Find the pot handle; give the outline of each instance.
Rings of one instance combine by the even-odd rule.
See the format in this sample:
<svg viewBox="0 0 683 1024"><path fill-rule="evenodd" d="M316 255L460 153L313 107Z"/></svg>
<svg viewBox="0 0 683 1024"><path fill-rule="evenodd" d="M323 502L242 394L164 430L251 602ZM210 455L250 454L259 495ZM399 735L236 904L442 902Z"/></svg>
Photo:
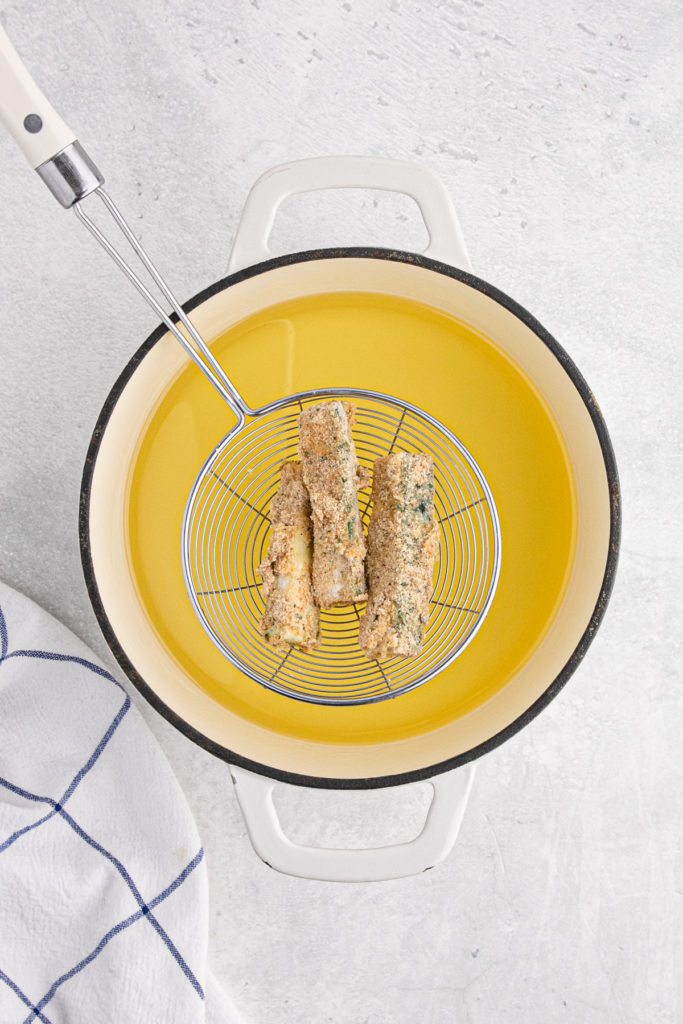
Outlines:
<svg viewBox="0 0 683 1024"><path fill-rule="evenodd" d="M274 781L232 765L230 769L238 800L253 847L260 858L271 868L285 874L315 880L346 882L382 881L418 874L434 866L446 857L455 843L469 797L475 770L473 763L428 780L433 789L433 798L421 833L414 840L390 846L367 849L336 849L307 847L294 843L284 833L273 802Z"/></svg>
<svg viewBox="0 0 683 1024"><path fill-rule="evenodd" d="M268 242L278 208L284 199L293 194L324 189L351 188L368 188L403 193L413 198L419 206L430 240L423 253L429 257L456 265L468 271L471 267L461 229L449 194L440 178L431 170L422 164L401 160L359 156L330 156L289 162L270 169L255 182L246 200L228 264L228 272L234 272L272 257Z"/></svg>

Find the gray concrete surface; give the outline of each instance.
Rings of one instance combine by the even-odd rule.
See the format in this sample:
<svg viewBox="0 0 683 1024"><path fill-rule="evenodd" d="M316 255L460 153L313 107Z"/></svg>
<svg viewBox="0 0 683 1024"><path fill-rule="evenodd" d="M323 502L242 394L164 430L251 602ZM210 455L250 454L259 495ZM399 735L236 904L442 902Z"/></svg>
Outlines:
<svg viewBox="0 0 683 1024"><path fill-rule="evenodd" d="M455 198L475 270L533 311L573 356L597 395L614 440L624 493L623 553L615 593L603 627L584 664L557 700L530 726L482 762L457 848L446 863L418 879L368 886L319 885L281 877L265 869L249 846L224 765L191 744L135 697L185 789L205 842L212 886L211 964L249 1023L340 1024L672 1024L683 1019L683 858L681 832L681 620L682 427L681 146L683 12L675 0L556 0L441 2L402 0L232 0L63 1L3 0L0 19L45 90L105 171L112 192L183 298L222 275L242 202L254 177L282 160L333 153L360 153L421 159L441 175ZM93 423L115 377L155 321L71 217L58 209L7 136L0 135L0 575L61 618L111 664L81 578L76 525L80 474ZM273 236L280 249L365 241L410 247L422 235L409 205L394 198L331 194L287 203ZM351 843L410 834L425 811L427 786L409 794L343 795L282 789L281 810L293 836Z"/></svg>

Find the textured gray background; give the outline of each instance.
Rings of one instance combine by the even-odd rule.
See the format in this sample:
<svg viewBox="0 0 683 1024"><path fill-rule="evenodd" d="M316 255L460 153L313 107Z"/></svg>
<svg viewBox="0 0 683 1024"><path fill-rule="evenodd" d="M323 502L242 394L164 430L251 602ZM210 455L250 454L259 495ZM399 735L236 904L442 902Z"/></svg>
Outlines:
<svg viewBox="0 0 683 1024"><path fill-rule="evenodd" d="M421 159L441 175L455 198L475 270L531 309L573 356L595 391L611 430L621 473L625 512L623 550L615 594L597 641L569 686L537 721L481 763L458 845L446 863L420 878L378 885L336 887L288 879L267 870L251 851L223 765L195 747L136 699L182 782L206 845L212 889L212 963L248 1022L544 1024L666 1024L683 1019L683 896L681 724L681 367L681 148L683 15L680 3L594 0L475 0L471 2L210 0L0 2L0 19L51 99L104 169L111 191L183 299L222 274L243 200L254 177L282 160L333 153L361 153ZM81 581L76 525L80 472L93 424L114 378L155 321L73 219L58 208L6 136L0 135L0 411L0 575L55 613L111 664ZM338 243L419 244L424 234L407 199L331 192L286 203L273 236L279 250ZM292 836L352 843L409 836L423 816L428 786L401 793L339 795L282 789L279 803Z"/></svg>

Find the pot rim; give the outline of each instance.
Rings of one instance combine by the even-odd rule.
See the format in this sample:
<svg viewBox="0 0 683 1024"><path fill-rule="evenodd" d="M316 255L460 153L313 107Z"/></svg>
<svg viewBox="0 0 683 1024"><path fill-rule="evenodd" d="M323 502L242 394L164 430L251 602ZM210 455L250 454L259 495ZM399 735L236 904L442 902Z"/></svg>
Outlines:
<svg viewBox="0 0 683 1024"><path fill-rule="evenodd" d="M280 267L316 260L348 258L379 259L412 264L455 279L477 290L505 308L529 328L559 361L584 402L596 432L603 457L610 497L610 527L608 552L601 588L589 623L563 668L534 703L502 730L465 752L432 765L398 774L360 779L329 778L292 773L248 759L211 740L187 722L162 700L137 671L123 649L108 617L98 588L90 546L89 527L89 503L94 471L102 438L115 406L137 367L151 349L168 331L162 323L147 337L127 363L112 387L99 414L87 452L81 483L79 510L79 536L81 560L87 591L100 628L111 651L128 678L156 711L188 738L222 760L279 781L314 788L348 790L374 789L429 780L433 776L456 768L489 753L530 723L556 696L579 666L601 623L612 591L618 560L621 529L621 495L615 456L605 422L589 386L570 357L551 334L521 305L494 286L471 273L422 255L399 250L365 247L343 247L302 251L275 257L226 276L199 292L181 307L188 313L215 295L244 280Z"/></svg>

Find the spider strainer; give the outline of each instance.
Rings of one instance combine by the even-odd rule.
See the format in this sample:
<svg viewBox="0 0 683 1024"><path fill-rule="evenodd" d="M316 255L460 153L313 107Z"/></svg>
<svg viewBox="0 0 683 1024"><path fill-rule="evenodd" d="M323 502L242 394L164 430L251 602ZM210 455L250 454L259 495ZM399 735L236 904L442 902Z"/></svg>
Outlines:
<svg viewBox="0 0 683 1024"><path fill-rule="evenodd" d="M205 631L235 667L255 681L281 694L320 704L359 704L391 698L419 686L449 665L472 639L488 611L499 576L501 543L499 521L491 491L473 456L449 429L415 405L375 391L341 388L298 393L248 413L214 449L196 478L186 506L182 532L182 564L188 594ZM354 604L321 612L321 644L319 650L278 652L266 645L257 627L265 607L257 568L267 551L270 502L278 487L282 459L297 458L298 416L305 405L333 398L351 400L357 408L353 434L359 462L371 469L375 459L394 450L427 452L433 456L435 476L435 512L439 521L440 541L428 626L420 659L369 660L357 646L358 623L365 605ZM366 524L371 513L370 487L359 493L361 517Z"/></svg>
<svg viewBox="0 0 683 1024"><path fill-rule="evenodd" d="M0 114L35 169L61 204L71 209L131 282L236 414L236 425L204 463L188 499L182 531L182 565L188 593L204 629L229 660L247 676L280 693L324 704L362 703L384 699L417 687L448 665L472 638L490 606L500 568L500 529L492 495L476 462L449 429L419 408L378 392L347 389L311 391L290 396L252 410L240 396L106 191L102 174L37 88L0 25ZM357 605L331 610L322 614L322 645L317 652L279 655L266 646L257 629L263 606L256 569L266 550L269 503L278 486L278 472L282 459L296 455L298 414L306 403L324 398L347 397L358 406L354 435L360 461L370 468L375 458L395 449L427 452L433 456L435 468L435 503L440 524L441 540L432 611L420 659L372 661L363 656L356 643ZM170 317L149 288L82 206L90 195L97 197L178 319ZM363 518L368 519L370 500L367 493L362 504Z"/></svg>

